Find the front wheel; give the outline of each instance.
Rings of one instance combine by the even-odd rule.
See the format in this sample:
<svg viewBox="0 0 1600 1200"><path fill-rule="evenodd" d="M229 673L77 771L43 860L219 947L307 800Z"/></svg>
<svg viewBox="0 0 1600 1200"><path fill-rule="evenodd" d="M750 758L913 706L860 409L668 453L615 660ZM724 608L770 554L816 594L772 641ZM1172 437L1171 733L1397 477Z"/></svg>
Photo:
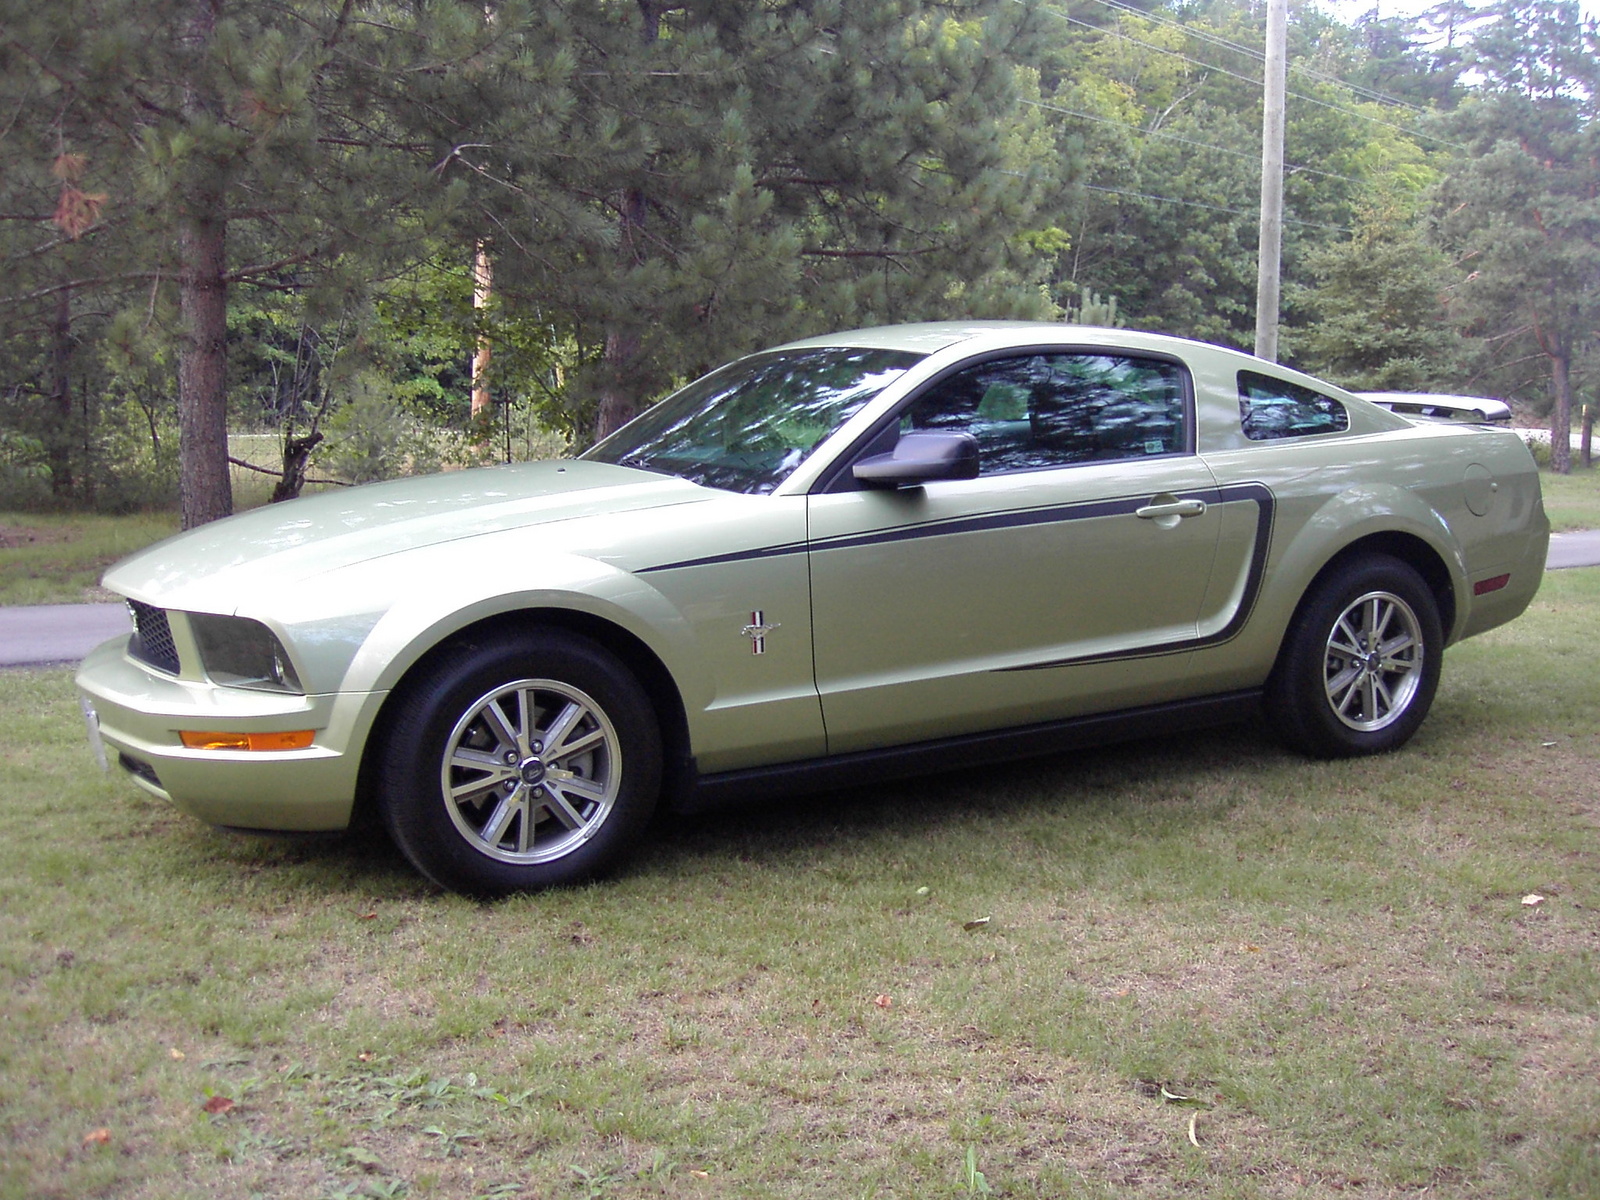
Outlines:
<svg viewBox="0 0 1600 1200"><path fill-rule="evenodd" d="M492 635L464 640L442 649L395 701L378 769L381 808L393 840L421 872L451 890L489 896L581 882L614 866L649 821L662 778L660 737L652 704L627 669L605 650L584 638L551 631Z"/></svg>
<svg viewBox="0 0 1600 1200"><path fill-rule="evenodd" d="M1436 601L1420 575L1409 565L1387 556L1374 555L1339 564L1322 577L1307 595L1295 617L1266 690L1267 712L1282 737L1293 747L1316 757L1335 757L1380 753L1396 749L1410 739L1428 714L1442 666L1443 634Z"/></svg>

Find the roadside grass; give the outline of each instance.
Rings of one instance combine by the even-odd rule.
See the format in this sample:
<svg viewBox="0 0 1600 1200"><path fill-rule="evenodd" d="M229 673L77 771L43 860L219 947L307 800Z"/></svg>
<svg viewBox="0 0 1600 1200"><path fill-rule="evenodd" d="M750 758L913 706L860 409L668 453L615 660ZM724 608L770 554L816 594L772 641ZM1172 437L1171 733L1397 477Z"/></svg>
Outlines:
<svg viewBox="0 0 1600 1200"><path fill-rule="evenodd" d="M0 606L91 602L117 599L97 586L102 573L115 562L179 531L178 512L161 510L122 515L79 514L61 515L0 511ZM274 478L234 466L230 468L235 511L243 511L269 502ZM264 465L278 464L277 434L234 434L229 436L232 455ZM319 485L307 485L306 495L319 490Z"/></svg>
<svg viewBox="0 0 1600 1200"><path fill-rule="evenodd" d="M483 905L435 892L379 840L257 840L210 831L91 764L66 673L25 671L0 678L0 1199L164 1197L1079 1197L1576 1197L1600 1195L1600 672L1600 570L1553 572L1527 617L1450 651L1434 715L1407 750L1382 759L1315 764L1280 752L1251 729L1210 732L799 800L663 828L628 871L604 885Z"/></svg>
<svg viewBox="0 0 1600 1200"><path fill-rule="evenodd" d="M92 602L116 599L97 586L102 573L116 561L178 531L178 513L157 511L127 515L53 515L0 511L0 606ZM229 468L235 510L240 512L267 504L276 478L235 464ZM237 459L272 469L280 465L280 439L277 433L231 433L230 452ZM565 452L565 445L551 434L541 438L529 432L522 437L518 448L555 457ZM307 482L302 494L311 495L340 485L325 482ZM310 474L314 480L324 480L324 471L314 467Z"/></svg>
<svg viewBox="0 0 1600 1200"><path fill-rule="evenodd" d="M1600 470L1574 465L1570 475L1563 476L1542 470L1540 477L1546 511L1550 519L1553 532L1576 530L1600 529Z"/></svg>
<svg viewBox="0 0 1600 1200"><path fill-rule="evenodd" d="M98 582L105 569L120 559L178 531L177 513L157 512L115 516L93 515L58 515L0 512L0 605L67 603L115 599L99 589Z"/></svg>

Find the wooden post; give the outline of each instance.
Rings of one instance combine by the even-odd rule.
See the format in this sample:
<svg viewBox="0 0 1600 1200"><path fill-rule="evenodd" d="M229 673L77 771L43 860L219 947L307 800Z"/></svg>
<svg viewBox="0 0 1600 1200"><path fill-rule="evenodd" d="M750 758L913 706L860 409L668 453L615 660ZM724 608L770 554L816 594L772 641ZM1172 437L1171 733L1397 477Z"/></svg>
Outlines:
<svg viewBox="0 0 1600 1200"><path fill-rule="evenodd" d="M471 363L471 413L475 418L492 404L487 377L492 354L491 343L486 335L480 333ZM474 283L473 300L474 313L480 316L491 299L493 286L493 268L486 241L479 240L476 245L473 276Z"/></svg>

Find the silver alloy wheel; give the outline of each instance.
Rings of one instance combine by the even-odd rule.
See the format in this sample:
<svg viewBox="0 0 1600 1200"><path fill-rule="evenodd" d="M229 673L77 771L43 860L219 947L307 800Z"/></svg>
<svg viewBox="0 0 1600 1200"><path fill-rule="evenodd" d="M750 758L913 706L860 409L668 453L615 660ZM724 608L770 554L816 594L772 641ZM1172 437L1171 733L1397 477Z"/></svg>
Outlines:
<svg viewBox="0 0 1600 1200"><path fill-rule="evenodd" d="M1415 612L1402 597L1388 591L1371 591L1353 600L1340 615L1327 638L1323 681L1328 702L1337 718L1349 728L1363 732L1382 730L1405 714L1423 680L1425 646L1421 624Z"/></svg>
<svg viewBox="0 0 1600 1200"><path fill-rule="evenodd" d="M546 863L568 855L600 830L615 804L623 772L619 738L609 718L590 696L569 684L547 679L524 679L495 688L471 704L453 728L444 748L440 780L443 798L453 824L476 850L499 861L515 864Z"/></svg>

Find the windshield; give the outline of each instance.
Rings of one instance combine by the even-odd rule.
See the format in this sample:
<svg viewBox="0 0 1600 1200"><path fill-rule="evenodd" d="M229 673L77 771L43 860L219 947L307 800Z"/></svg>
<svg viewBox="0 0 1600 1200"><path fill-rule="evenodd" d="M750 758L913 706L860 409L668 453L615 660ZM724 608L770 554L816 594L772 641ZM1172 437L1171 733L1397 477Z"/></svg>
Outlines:
<svg viewBox="0 0 1600 1200"><path fill-rule="evenodd" d="M816 446L922 356L910 352L841 347L766 352L732 363L686 386L586 452L584 458L672 474L709 487L753 494L768 493L800 465Z"/></svg>

